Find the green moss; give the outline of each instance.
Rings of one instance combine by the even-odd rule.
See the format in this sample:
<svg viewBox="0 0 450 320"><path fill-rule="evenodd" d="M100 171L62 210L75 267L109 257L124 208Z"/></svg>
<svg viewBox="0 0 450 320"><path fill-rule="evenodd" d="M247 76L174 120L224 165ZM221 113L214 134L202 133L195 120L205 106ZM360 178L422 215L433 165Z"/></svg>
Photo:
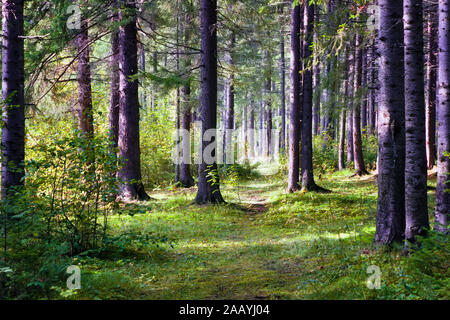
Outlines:
<svg viewBox="0 0 450 320"><path fill-rule="evenodd" d="M332 190L332 194L308 193L284 194L285 183L267 178L256 181L224 186L222 190L226 199L234 204L215 206L199 206L191 204L196 190L161 192L151 195L158 200L142 204L129 205L123 208L121 215L112 218L113 231L118 234L124 230L163 236L170 240L157 246L142 247L135 256L78 259L76 263L81 266L83 288L68 298L75 299L366 299L421 299L448 298L448 242L443 250L431 245L432 260L425 254L416 254L409 258L400 256L400 250L387 252L372 245L375 227L377 189L374 178L349 178L351 170L326 177L320 181L321 185ZM369 276L367 269L371 264L381 268L381 288L377 290L367 289L366 282ZM239 206L235 188L240 189ZM430 210L434 205L430 190ZM420 263L427 264L427 268L419 268Z"/></svg>

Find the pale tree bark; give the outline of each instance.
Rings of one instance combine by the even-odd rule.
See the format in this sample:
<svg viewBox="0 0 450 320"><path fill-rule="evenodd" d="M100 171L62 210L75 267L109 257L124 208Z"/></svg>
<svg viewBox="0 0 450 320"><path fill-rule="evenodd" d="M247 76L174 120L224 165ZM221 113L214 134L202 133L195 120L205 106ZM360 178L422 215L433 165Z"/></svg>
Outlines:
<svg viewBox="0 0 450 320"><path fill-rule="evenodd" d="M437 79L436 75L437 71L437 54L438 50L437 39L438 27L437 18L437 11L433 10L433 6L430 6L428 15L427 28L428 38L427 51L428 49L427 58L427 93L426 116L426 143L427 165L428 169L432 169L436 161L436 145L435 141L436 135L436 89Z"/></svg>
<svg viewBox="0 0 450 320"><path fill-rule="evenodd" d="M405 224L405 195L404 191L405 141L405 127L404 92L403 25L402 18L403 12L402 1L379 0L380 16L380 27L378 40L380 56L379 74L380 84L380 90L378 110L378 140L379 148L378 171L378 203L376 221L375 243L389 245L396 241L400 241L404 238Z"/></svg>
<svg viewBox="0 0 450 320"><path fill-rule="evenodd" d="M301 53L300 48L300 37L301 15L301 5L297 4L292 8L291 13L291 65L290 74L291 80L290 91L290 108L289 131L289 161L288 184L287 192L293 192L300 189L299 182L299 170L300 160L299 156L300 150L300 107L300 57ZM297 2L293 0L293 4Z"/></svg>
<svg viewBox="0 0 450 320"><path fill-rule="evenodd" d="M429 226L427 206L427 173L425 145L425 110L423 60L423 11L422 0L404 0L404 11L403 20L404 24L405 58L405 135L406 142L405 155L405 238L407 241L404 248L408 251L408 242L416 242L416 236L425 236Z"/></svg>
<svg viewBox="0 0 450 320"><path fill-rule="evenodd" d="M285 58L285 44L284 40L283 29L280 33L280 74L281 106L281 121L280 144L280 150L282 155L286 154L285 153L286 147L285 142L286 144L286 107L285 74L286 67Z"/></svg>
<svg viewBox="0 0 450 320"><path fill-rule="evenodd" d="M438 125L437 129L438 135L438 145L437 164L438 168L436 194L435 224L434 229L444 233L448 233L448 221L450 210L450 157L449 153L450 149L450 31L450 13L449 0L439 0L439 31L438 35L439 51L438 84Z"/></svg>

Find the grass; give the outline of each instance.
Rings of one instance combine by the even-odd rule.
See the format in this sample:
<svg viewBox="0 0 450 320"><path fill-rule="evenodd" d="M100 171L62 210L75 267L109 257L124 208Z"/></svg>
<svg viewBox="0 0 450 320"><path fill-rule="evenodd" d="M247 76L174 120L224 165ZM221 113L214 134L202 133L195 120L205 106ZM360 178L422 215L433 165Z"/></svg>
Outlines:
<svg viewBox="0 0 450 320"><path fill-rule="evenodd" d="M437 299L448 299L449 285L448 278L448 243L443 244L445 249L407 258L402 256L399 250L388 251L374 247L372 243L374 237L377 190L374 177L350 178L351 171L342 171L322 178L320 185L334 192L330 194L308 193L285 194L286 184L271 177L221 187L228 205L200 206L192 204L196 190L157 191L150 195L157 200L151 202L130 204L123 208L122 215L111 217L112 233L117 235L123 233L140 236L119 244L120 250L98 257L76 257L73 262L82 269L82 289L65 293L64 297L72 299ZM366 269L372 265L380 266L382 287L378 290L367 289L366 282L369 276ZM431 213L434 206L434 191L429 191L429 207Z"/></svg>

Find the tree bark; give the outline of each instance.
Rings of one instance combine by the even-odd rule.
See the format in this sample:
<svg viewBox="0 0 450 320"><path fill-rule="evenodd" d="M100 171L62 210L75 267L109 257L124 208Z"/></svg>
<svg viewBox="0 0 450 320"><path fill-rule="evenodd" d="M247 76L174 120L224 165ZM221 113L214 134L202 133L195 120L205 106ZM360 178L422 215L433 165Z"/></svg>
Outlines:
<svg viewBox="0 0 450 320"><path fill-rule="evenodd" d="M191 135L192 112L191 91L191 83L189 75L186 73L190 70L192 62L189 55L185 54L183 58L183 78L184 84L181 88L181 110L182 114L181 118L181 127L186 134L183 138L188 140L182 145L182 157L180 167L180 176L179 181L183 187L188 188L195 185L191 172L190 158L185 155L190 155L191 147L190 139ZM192 22L192 19L189 12L185 12L185 25L183 29L184 46L188 48L191 38L191 31L190 26ZM187 163L185 158L190 160Z"/></svg>
<svg viewBox="0 0 450 320"><path fill-rule="evenodd" d="M400 241L404 238L405 222L405 210L404 175L405 157L404 90L403 27L402 18L403 12L402 1L379 0L380 13L379 50L381 58L379 68L380 90L378 114L378 140L379 148L378 171L378 205L376 219L376 226L375 243L389 245L396 241Z"/></svg>
<svg viewBox="0 0 450 320"><path fill-rule="evenodd" d="M299 158L300 148L299 144L300 140L300 71L300 57L301 53L300 48L300 37L301 15L301 5L297 3L292 9L291 14L291 66L290 75L291 79L290 94L290 106L289 139L289 162L288 185L287 192L293 192L300 189L299 182ZM293 0L293 4L297 2Z"/></svg>
<svg viewBox="0 0 450 320"><path fill-rule="evenodd" d="M286 147L285 142L286 144L286 107L285 74L286 67L285 58L285 46L283 33L281 31L280 36L280 74L281 106L281 125L280 150L282 155L286 154L285 153Z"/></svg>
<svg viewBox="0 0 450 320"><path fill-rule="evenodd" d="M90 58L88 27L87 19L81 22L81 28L76 39L76 44L78 52L78 71L77 75L78 89L79 96L78 97L78 118L80 131L89 139L93 138L94 132L93 118L92 101L91 79Z"/></svg>
<svg viewBox="0 0 450 320"><path fill-rule="evenodd" d="M354 159L355 175L361 176L368 174L368 173L365 167L363 156L361 136L361 107L362 101L358 101L354 104L353 113L353 141ZM356 43L355 66L355 73L354 92L356 96L357 90L361 87L362 79L362 50L360 41L361 37L358 33L356 36Z"/></svg>
<svg viewBox="0 0 450 320"><path fill-rule="evenodd" d="M429 226L427 206L427 173L425 131L425 110L423 60L423 9L422 0L404 0L404 33L405 49L405 137L406 141L405 154L405 236L406 241L404 249L408 250L408 242L416 242L416 236L425 236Z"/></svg>
<svg viewBox="0 0 450 320"><path fill-rule="evenodd" d="M450 148L450 31L450 15L449 0L439 0L439 36L439 59L438 76L439 82L438 91L438 101L439 105L437 133L438 131L438 147L437 164L438 168L436 194L435 225L433 229L448 234L448 221L450 210L450 195L449 191L450 187L450 158L449 154Z"/></svg>
<svg viewBox="0 0 450 320"><path fill-rule="evenodd" d="M22 37L24 34L24 17L23 13L24 5L24 0L4 0L2 3L2 23L3 27L2 48L2 85L3 111L2 122L3 120L1 142L2 146L1 191L1 198L4 200L14 193L14 189L23 185L25 152L25 125L24 102L24 42Z"/></svg>
<svg viewBox="0 0 450 320"><path fill-rule="evenodd" d="M119 120L119 137L118 141L119 149L119 154L122 162L118 177L122 184L120 187L120 197L124 199L129 199L148 200L149 197L145 191L142 181L140 157L139 120L138 80L131 81L129 78L137 74L138 68L138 62L136 16L136 7L134 1L128 0L123 7L128 10L121 9L120 14L120 20L129 22L120 27L119 38L120 93Z"/></svg>
<svg viewBox="0 0 450 320"><path fill-rule="evenodd" d="M199 168L198 190L195 201L199 204L210 203L223 203L224 201L220 192L219 178L217 172L217 166L216 159L217 155L216 148L211 152L212 159L212 163L207 163L204 156L206 154L205 150L208 146L210 142L217 144L217 84L217 0L201 0L201 66L201 110L202 132L201 160ZM214 130L214 137L209 141L203 141L207 130ZM215 177L215 181L211 181L211 174Z"/></svg>
<svg viewBox="0 0 450 320"><path fill-rule="evenodd" d="M226 92L227 96L226 102L225 133L225 141L224 148L225 163L230 164L234 163L233 143L232 132L235 128L235 98L234 81L235 77L233 69L233 52L235 44L235 34L232 30L229 35L229 39L228 48L225 54L225 60L228 66L231 70L226 82L227 88Z"/></svg>
<svg viewBox="0 0 450 320"><path fill-rule="evenodd" d="M313 99L313 82L311 69L305 66L303 76L303 107L302 140L301 139L302 146L302 167L301 171L302 179L302 190L309 191L319 191L323 190L321 187L317 186L314 180L313 167L312 127ZM305 32L303 48L303 62L307 61L313 56L310 47L313 40L313 29L314 9L314 5L305 5L304 10L304 17L303 21L305 26Z"/></svg>
<svg viewBox="0 0 450 320"><path fill-rule="evenodd" d="M436 135L436 89L437 79L436 75L437 71L437 51L438 53L437 36L438 31L437 24L437 15L435 11L433 11L431 6L428 16L427 28L428 38L428 43L427 47L428 51L427 72L427 94L426 117L426 143L427 165L428 169L432 169L436 161L436 145L435 141Z"/></svg>
<svg viewBox="0 0 450 320"><path fill-rule="evenodd" d="M111 145L112 150L116 150L118 146L119 128L119 115L120 93L119 89L120 87L119 57L119 32L114 30L111 36L111 48L110 69L111 67L110 76L110 90L109 113L109 130ZM114 23L118 18L113 18Z"/></svg>

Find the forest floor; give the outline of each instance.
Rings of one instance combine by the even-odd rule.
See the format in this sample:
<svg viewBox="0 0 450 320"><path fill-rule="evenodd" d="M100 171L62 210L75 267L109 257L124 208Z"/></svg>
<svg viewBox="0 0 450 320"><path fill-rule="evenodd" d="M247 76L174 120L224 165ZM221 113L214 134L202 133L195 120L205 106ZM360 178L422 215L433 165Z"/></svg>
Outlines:
<svg viewBox="0 0 450 320"><path fill-rule="evenodd" d="M400 247L389 252L373 247L377 192L375 177L351 178L352 171L342 171L322 178L318 184L333 191L329 194L311 193L285 194L286 184L274 178L264 178L221 187L227 205L200 206L192 204L196 189L151 192L154 201L129 204L123 208L123 214L112 218L110 222L114 233L130 235L118 238L118 251L99 257L79 257L73 260L82 270L82 288L69 295L70 299L303 299L390 299L449 298L448 251L437 253L431 249L413 257L402 257ZM366 284L368 277L367 268L373 264L381 269L381 289L368 289ZM434 211L434 190L429 192L429 213ZM428 185L435 186L433 179Z"/></svg>

